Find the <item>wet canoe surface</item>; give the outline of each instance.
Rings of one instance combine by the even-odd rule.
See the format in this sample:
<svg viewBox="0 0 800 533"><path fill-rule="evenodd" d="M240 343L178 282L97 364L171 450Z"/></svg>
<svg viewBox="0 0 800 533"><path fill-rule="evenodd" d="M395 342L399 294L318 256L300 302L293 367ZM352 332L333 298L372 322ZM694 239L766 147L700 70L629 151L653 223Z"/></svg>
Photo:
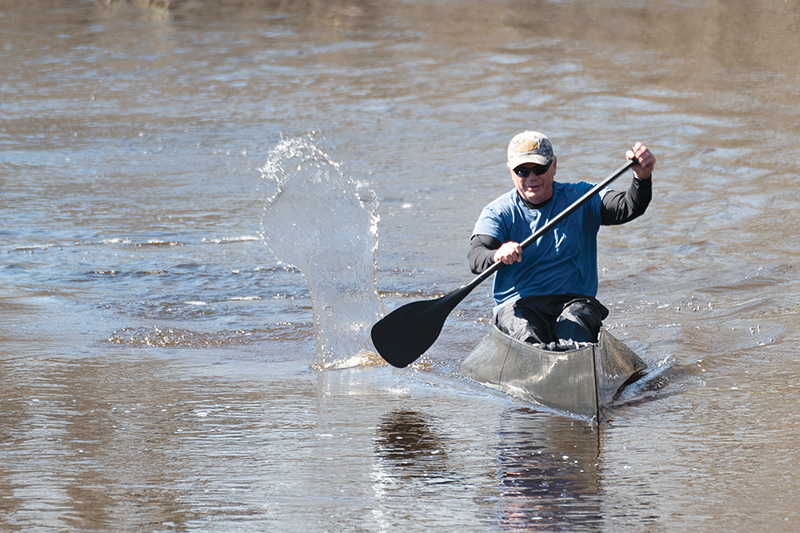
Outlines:
<svg viewBox="0 0 800 533"><path fill-rule="evenodd" d="M492 327L489 332L461 365L460 373L469 378L522 400L564 411L580 417L600 421L607 417L610 405L618 392L626 383L635 378L647 365L639 356L605 329L601 331L598 343L566 351L551 350L521 342Z"/></svg>

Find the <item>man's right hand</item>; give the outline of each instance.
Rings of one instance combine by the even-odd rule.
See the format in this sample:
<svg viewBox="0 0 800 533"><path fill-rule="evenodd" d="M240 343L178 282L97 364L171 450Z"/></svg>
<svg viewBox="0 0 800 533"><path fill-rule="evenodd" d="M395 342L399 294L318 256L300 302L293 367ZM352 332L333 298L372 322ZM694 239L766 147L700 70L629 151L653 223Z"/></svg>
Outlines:
<svg viewBox="0 0 800 533"><path fill-rule="evenodd" d="M521 260L522 249L518 242L506 242L499 247L495 252L493 257L495 262L500 261L507 265L511 264L515 262L520 262Z"/></svg>

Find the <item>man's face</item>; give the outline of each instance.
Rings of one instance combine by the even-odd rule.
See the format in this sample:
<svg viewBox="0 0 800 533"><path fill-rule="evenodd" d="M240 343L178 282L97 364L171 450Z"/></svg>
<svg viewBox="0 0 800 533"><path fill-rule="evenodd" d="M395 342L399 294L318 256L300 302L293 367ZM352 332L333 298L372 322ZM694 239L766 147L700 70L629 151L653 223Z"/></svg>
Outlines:
<svg viewBox="0 0 800 533"><path fill-rule="evenodd" d="M553 183L556 171L556 161L554 157L546 171L538 175L534 172L543 172L544 166L531 163L525 163L513 169L510 169L514 184L520 195L528 201L535 204L540 204L546 202L552 197L553 191ZM527 178L519 175L527 173Z"/></svg>

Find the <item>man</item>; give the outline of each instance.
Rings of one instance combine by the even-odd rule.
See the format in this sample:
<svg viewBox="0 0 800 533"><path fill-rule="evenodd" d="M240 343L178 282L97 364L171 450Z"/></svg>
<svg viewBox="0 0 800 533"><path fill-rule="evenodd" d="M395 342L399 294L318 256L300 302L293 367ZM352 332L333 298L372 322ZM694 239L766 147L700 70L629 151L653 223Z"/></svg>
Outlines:
<svg viewBox="0 0 800 533"><path fill-rule="evenodd" d="M485 206L474 228L468 258L472 272L478 274L499 260L506 266L496 271L493 290L495 322L502 331L519 340L555 349L566 349L576 344L597 342L599 330L609 311L596 299L598 286L597 265L597 235L600 225L617 225L633 220L644 213L651 199L651 175L656 159L647 147L638 142L626 154L629 159L636 158L638 162L632 166L634 177L628 192L616 192L607 188L597 194L523 251L520 243L586 193L594 186L584 182L572 184L554 181L558 165L550 140L540 132L526 131L515 136L508 145L508 166L515 188Z"/></svg>

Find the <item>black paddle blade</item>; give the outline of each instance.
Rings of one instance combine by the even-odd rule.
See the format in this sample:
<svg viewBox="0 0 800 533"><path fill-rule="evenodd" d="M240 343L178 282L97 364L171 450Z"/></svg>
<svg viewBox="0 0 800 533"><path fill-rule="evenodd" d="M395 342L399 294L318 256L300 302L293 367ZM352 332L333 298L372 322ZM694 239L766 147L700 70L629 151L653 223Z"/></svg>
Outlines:
<svg viewBox="0 0 800 533"><path fill-rule="evenodd" d="M371 333L373 344L385 361L398 368L403 368L412 363L428 350L437 339L449 314L470 291L472 287L463 287L438 299L413 302L396 309L384 317L373 326Z"/></svg>

